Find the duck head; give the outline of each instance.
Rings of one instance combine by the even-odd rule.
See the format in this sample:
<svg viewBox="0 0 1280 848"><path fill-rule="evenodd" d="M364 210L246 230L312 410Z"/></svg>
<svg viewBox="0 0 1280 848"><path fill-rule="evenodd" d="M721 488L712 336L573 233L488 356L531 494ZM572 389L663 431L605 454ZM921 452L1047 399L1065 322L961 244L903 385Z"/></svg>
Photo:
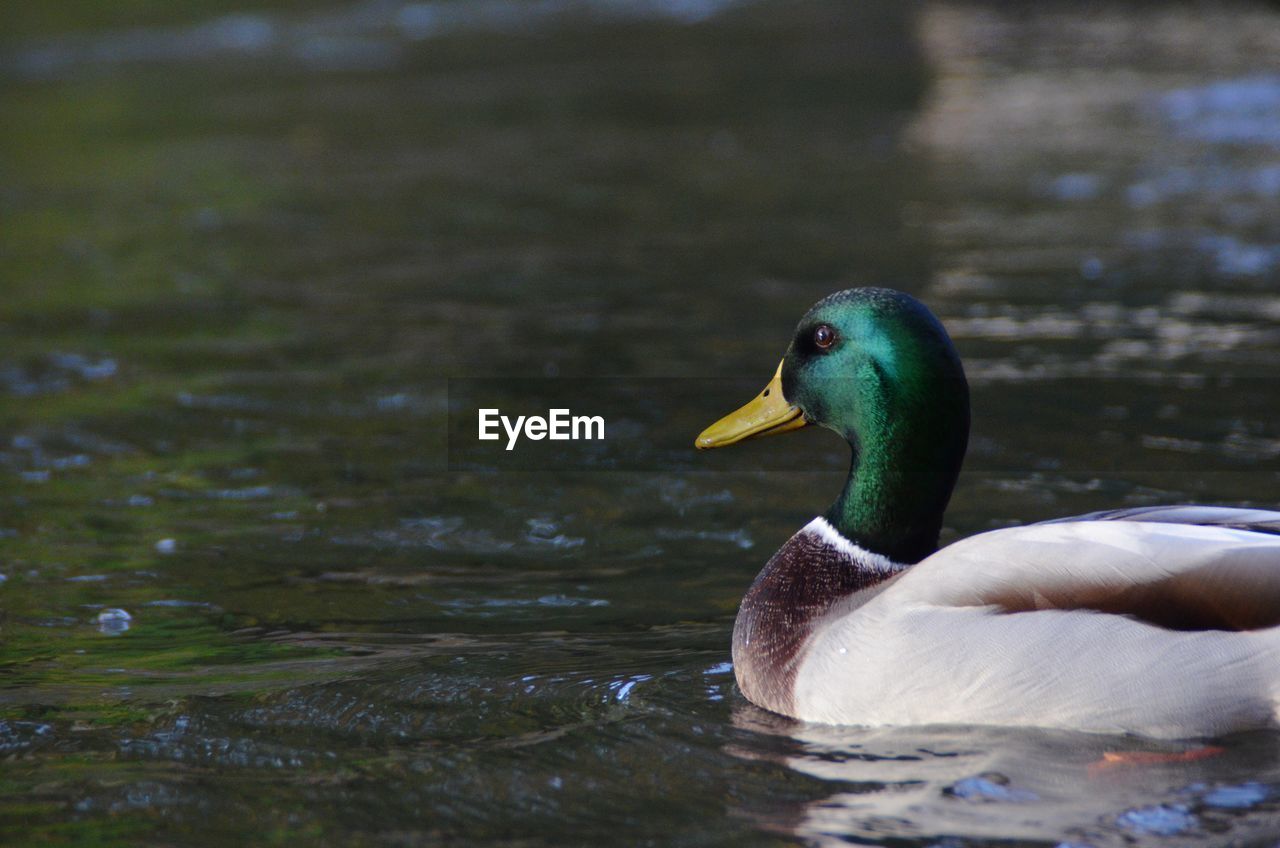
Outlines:
<svg viewBox="0 0 1280 848"><path fill-rule="evenodd" d="M902 563L915 562L936 550L943 515L966 451L969 426L968 390L961 362L943 326L923 304L906 293L880 288L856 288L834 293L815 304L801 319L773 379L757 397L700 433L694 445L703 450L816 425L835 431L851 445L853 458L845 488L825 516L840 533L863 547Z"/></svg>

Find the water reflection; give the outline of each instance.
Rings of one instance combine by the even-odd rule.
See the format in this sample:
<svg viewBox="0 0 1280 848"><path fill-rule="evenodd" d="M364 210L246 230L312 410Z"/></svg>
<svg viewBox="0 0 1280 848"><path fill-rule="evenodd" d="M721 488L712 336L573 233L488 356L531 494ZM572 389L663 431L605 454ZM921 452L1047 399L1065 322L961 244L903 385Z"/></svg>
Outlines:
<svg viewBox="0 0 1280 848"><path fill-rule="evenodd" d="M913 136L936 164L937 179L950 198L931 222L944 251L935 283L941 291L1007 291L1016 283L1023 298L1039 288L1027 275L1053 266L1068 274L1054 283L1057 302L1072 301L1085 292L1145 293L1147 303L1166 301L1191 291L1262 288L1277 259L1275 136L1280 77L1256 73L1265 31L1273 31L1267 11L1244 9L1238 15L1171 7L1137 13L1105 8L1083 16L1061 7L1024 15L981 7L931 3L920 18L920 30L929 60L939 75L928 104L912 127ZM1206 76L1214 82L1189 86L1188 80ZM1012 200L1050 200L1027 206ZM1216 45L1211 52L1197 52L1202 44Z"/></svg>
<svg viewBox="0 0 1280 848"><path fill-rule="evenodd" d="M0 67L33 78L56 78L95 67L134 64L179 64L216 61L285 60L319 71L371 71L385 69L406 60L404 44L465 32L532 32L576 19L613 22L665 20L689 25L710 19L723 10L741 4L743 0L481 0L477 2L454 2L450 0L414 0L410 2L368 0L301 17L250 13L229 14L186 27L162 29L135 28L85 36L65 36L0 57Z"/></svg>
<svg viewBox="0 0 1280 848"><path fill-rule="evenodd" d="M1127 845L1134 836L1204 835L1235 826L1280 835L1270 800L1280 788L1280 771L1269 765L1257 771L1280 743L1273 734L1249 734L1222 741L1223 750L1179 762L1152 762L1197 748L1196 742L1159 744L1134 738L998 728L836 728L792 722L739 702L732 715L735 727L788 741L790 750L771 751L765 746L730 746L732 754L749 759L772 759L838 790L774 817L772 823L812 844L832 845L864 840L1009 839L1099 845ZM1116 763L1116 753L1146 757L1133 764ZM1242 771L1256 774L1256 780L1235 782Z"/></svg>

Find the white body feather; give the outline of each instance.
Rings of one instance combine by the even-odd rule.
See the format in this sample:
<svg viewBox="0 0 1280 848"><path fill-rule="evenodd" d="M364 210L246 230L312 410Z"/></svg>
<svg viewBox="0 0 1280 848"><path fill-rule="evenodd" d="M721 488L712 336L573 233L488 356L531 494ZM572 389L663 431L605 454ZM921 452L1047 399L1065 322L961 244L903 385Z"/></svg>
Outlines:
<svg viewBox="0 0 1280 848"><path fill-rule="evenodd" d="M872 597L849 598L816 622L794 681L795 717L828 723L873 725L962 723L1057 727L1169 737L1210 735L1276 723L1280 691L1280 627L1245 631L1166 629L1125 615L1086 609L1054 609L1053 597L1079 590L1095 597L1175 580L1219 605L1244 595L1280 598L1280 536L1226 528L1132 521L1081 521L997 530L955 543L889 579ZM996 600L1013 595L1032 599L1025 611L1008 612Z"/></svg>

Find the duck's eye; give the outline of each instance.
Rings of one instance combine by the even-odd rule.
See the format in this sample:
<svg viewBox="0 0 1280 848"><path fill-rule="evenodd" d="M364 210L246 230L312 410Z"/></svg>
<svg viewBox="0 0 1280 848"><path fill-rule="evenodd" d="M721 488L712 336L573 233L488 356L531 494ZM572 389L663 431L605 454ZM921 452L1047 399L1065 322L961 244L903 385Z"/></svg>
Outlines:
<svg viewBox="0 0 1280 848"><path fill-rule="evenodd" d="M835 343L836 337L835 331L830 325L822 324L815 328L813 332L813 343L820 349L827 350Z"/></svg>

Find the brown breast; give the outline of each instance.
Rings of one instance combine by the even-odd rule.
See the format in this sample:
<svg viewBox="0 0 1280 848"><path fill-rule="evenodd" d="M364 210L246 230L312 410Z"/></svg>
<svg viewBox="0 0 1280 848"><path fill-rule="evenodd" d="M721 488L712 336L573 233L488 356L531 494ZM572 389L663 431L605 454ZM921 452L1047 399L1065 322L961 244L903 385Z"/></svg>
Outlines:
<svg viewBox="0 0 1280 848"><path fill-rule="evenodd" d="M838 602L856 592L873 587L900 569L894 565L860 561L855 546L830 541L811 524L793 536L766 564L743 599L735 624L733 639L733 660L738 684L744 695L756 705L786 715L793 715L793 691L796 672L803 655L803 648L817 621ZM868 553L868 559L882 559Z"/></svg>

